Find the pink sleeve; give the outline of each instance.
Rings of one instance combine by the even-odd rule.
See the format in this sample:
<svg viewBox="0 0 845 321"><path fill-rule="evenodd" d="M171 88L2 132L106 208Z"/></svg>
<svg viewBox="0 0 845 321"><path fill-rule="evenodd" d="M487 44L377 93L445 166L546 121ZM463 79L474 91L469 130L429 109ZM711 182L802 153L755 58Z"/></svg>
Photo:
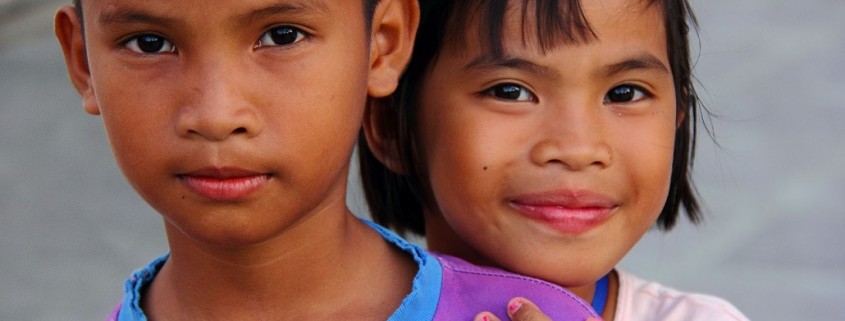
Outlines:
<svg viewBox="0 0 845 321"><path fill-rule="evenodd" d="M117 321L118 319L119 312L122 306L122 304L118 304L112 311L106 321Z"/></svg>

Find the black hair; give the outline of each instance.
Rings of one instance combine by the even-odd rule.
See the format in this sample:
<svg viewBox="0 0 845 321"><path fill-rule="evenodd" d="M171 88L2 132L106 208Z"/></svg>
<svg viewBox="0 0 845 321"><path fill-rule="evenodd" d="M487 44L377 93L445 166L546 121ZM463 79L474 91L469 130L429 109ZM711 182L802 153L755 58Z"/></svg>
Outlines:
<svg viewBox="0 0 845 321"><path fill-rule="evenodd" d="M371 101L370 112L377 113L379 130L386 139L395 143L385 145L386 152L397 156L404 175L392 172L373 155L362 132L358 143L361 180L373 220L404 235L409 231L416 234L425 235L424 207L435 206L416 139L417 125L416 120L418 93L422 79L436 60L439 52L445 44L459 44L466 43L457 37L464 37L470 23L477 23L481 45L495 57L503 56L504 18L509 4L515 0L484 0L464 1L442 0L421 0L421 19L412 59L394 95L380 101ZM656 223L660 230L667 231L675 227L682 206L689 220L696 224L701 220L700 207L691 177L695 148L696 126L700 105L693 83L689 44L690 25L697 28L697 23L688 0L642 0L650 6L659 5L663 10L669 61L673 77L677 110L686 114L675 134L675 142L669 194ZM593 41L596 37L589 24L578 0L526 0L521 3L523 25L531 13L535 22L534 30L540 50L546 51L563 44L577 44ZM472 22L466 17L477 17Z"/></svg>
<svg viewBox="0 0 845 321"><path fill-rule="evenodd" d="M73 0L72 3L75 8L80 21L84 21L83 16L83 12L82 7L81 0Z"/></svg>

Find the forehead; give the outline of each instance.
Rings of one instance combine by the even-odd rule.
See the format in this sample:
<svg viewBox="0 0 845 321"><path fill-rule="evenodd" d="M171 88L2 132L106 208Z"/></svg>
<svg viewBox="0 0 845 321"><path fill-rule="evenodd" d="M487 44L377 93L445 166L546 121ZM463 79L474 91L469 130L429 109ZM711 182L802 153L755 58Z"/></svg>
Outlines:
<svg viewBox="0 0 845 321"><path fill-rule="evenodd" d="M236 1L216 0L182 0L178 1L164 0L154 1L132 0L86 0L81 3L86 15L86 20L93 20L102 24L141 20L149 20L155 18L162 21L141 21L145 22L173 22L177 21L188 22L206 22L222 20L247 23L251 20L263 16L277 15L298 16L333 16L339 19L357 17L363 21L363 16L359 14L355 15L341 14L361 7L360 1L336 0L240 0Z"/></svg>

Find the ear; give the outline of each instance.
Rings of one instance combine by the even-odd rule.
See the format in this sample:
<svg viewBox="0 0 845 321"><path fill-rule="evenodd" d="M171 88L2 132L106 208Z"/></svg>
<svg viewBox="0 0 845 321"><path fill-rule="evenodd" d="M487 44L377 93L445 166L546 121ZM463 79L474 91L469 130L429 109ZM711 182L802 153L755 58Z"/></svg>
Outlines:
<svg viewBox="0 0 845 321"><path fill-rule="evenodd" d="M68 5L59 9L55 17L55 33L64 55L67 69L71 82L82 98L85 111L93 115L99 115L100 112L92 85L90 71L88 63L82 24L75 8Z"/></svg>
<svg viewBox="0 0 845 321"><path fill-rule="evenodd" d="M370 73L368 81L368 94L372 97L384 97L390 94L396 89L399 77L409 61L412 53L415 36L419 22L419 6L417 0L380 0L373 17L370 57Z"/></svg>
<svg viewBox="0 0 845 321"><path fill-rule="evenodd" d="M375 158L391 171L399 175L403 175L407 174L401 161L398 152L395 130L391 132L390 128L386 127L389 110L385 109L390 107L384 104L383 100L370 99L365 109L365 114L363 126L364 133L369 149ZM395 126L390 127L395 128Z"/></svg>

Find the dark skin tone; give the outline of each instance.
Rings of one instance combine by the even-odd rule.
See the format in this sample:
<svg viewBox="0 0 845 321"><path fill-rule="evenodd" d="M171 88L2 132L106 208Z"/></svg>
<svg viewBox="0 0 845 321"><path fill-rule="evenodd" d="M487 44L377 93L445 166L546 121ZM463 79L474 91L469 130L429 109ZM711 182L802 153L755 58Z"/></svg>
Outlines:
<svg viewBox="0 0 845 321"><path fill-rule="evenodd" d="M636 1L606 0L583 2L584 13L598 39L582 44L563 44L543 52L522 29L534 21L524 21L519 10L509 11L504 22L505 57L500 59L485 51L470 19L463 43L445 43L420 82L416 114L416 142L432 203L424 208L427 241L430 250L459 257L476 264L494 266L561 285L589 303L594 296L596 281L610 272L656 221L667 199L671 179L675 133L685 115L678 111L661 8ZM385 152L391 141L381 139L377 124L368 123L368 142L376 157L388 166L400 164L397 156ZM614 320L619 284L617 275L612 274L608 302L601 317Z"/></svg>
<svg viewBox="0 0 845 321"><path fill-rule="evenodd" d="M293 0L195 1L85 0L85 31L74 7L62 7L56 15L56 34L64 52L71 81L81 96L85 112L102 117L119 166L136 191L162 215L172 255L143 296L142 306L150 320L305 320L318 319L386 320L409 292L417 267L409 255L388 244L371 228L354 217L345 204L348 164L368 96L383 97L394 91L397 79L409 59L419 12L415 0L381 0L367 35L358 1L297 1Z"/></svg>

